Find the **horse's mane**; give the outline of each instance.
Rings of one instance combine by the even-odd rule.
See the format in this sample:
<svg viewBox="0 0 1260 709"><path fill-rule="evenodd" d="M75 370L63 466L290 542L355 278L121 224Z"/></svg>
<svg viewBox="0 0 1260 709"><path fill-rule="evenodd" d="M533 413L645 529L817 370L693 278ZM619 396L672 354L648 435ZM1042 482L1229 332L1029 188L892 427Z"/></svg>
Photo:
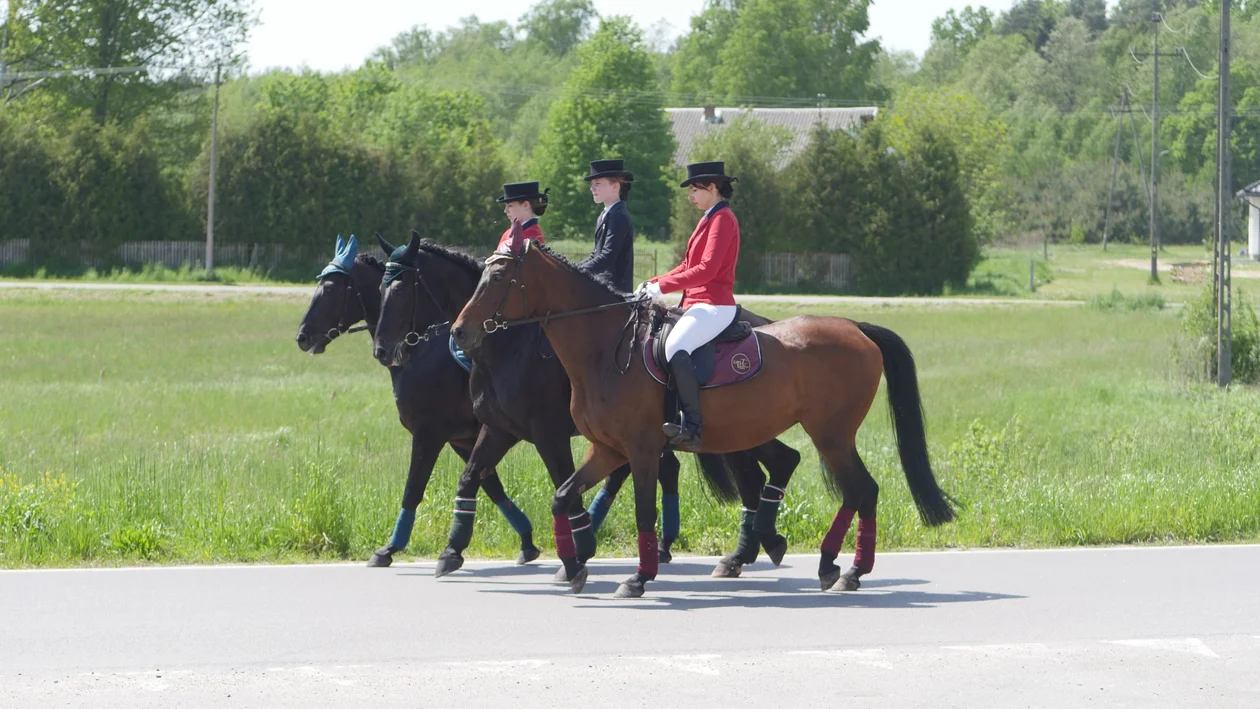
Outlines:
<svg viewBox="0 0 1260 709"><path fill-rule="evenodd" d="M383 271L385 267L383 263L376 258L368 254L361 253L356 256L356 262L366 265L378 271Z"/></svg>
<svg viewBox="0 0 1260 709"><path fill-rule="evenodd" d="M480 262L465 252L453 248L440 245L423 239L419 245L420 249L429 253L446 258L464 270L476 280L480 279L483 267Z"/></svg>
<svg viewBox="0 0 1260 709"><path fill-rule="evenodd" d="M610 294L620 300L625 300L628 294L621 292L604 274L596 274L586 270L573 263L563 255L540 243L534 242L531 246L539 249L586 278L595 285L605 290Z"/></svg>

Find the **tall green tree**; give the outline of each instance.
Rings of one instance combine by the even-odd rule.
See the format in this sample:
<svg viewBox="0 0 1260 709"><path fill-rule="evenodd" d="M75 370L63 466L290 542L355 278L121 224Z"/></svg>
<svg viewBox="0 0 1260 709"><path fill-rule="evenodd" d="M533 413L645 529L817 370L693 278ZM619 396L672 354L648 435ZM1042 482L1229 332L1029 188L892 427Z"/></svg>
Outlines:
<svg viewBox="0 0 1260 709"><path fill-rule="evenodd" d="M668 233L671 188L667 177L672 175L671 157L676 146L659 95L655 91L655 73L640 30L626 17L605 18L596 33L576 51L579 64L564 85L562 96L554 103L536 151L531 179L538 179L551 189L551 205L544 223L546 232L570 238L589 238L598 212L583 176L588 173L589 161L602 158L622 158L636 177L630 204L638 234L664 240Z"/></svg>
<svg viewBox="0 0 1260 709"><path fill-rule="evenodd" d="M527 40L540 43L556 56L564 56L577 47L580 42L587 38L598 15L591 0L542 0L536 4L519 20L518 27L525 32Z"/></svg>
<svg viewBox="0 0 1260 709"><path fill-rule="evenodd" d="M180 85L170 77L212 77L215 62L233 63L241 58L237 51L254 22L251 0L28 0L21 4L8 33L11 70L64 70L109 67L142 67L144 72L49 79L38 91L56 96L58 109L69 115L86 110L98 126L112 119L129 120L168 96Z"/></svg>

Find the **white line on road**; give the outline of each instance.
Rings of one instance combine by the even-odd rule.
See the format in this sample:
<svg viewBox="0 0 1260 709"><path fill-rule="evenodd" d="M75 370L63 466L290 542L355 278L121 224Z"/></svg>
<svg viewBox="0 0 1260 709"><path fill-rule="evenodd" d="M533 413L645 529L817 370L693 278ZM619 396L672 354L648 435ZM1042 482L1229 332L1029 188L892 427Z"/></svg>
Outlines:
<svg viewBox="0 0 1260 709"><path fill-rule="evenodd" d="M1220 656L1198 638L1167 638L1165 639L1137 639L1104 641L1113 644L1141 648L1186 652L1202 656L1216 658Z"/></svg>

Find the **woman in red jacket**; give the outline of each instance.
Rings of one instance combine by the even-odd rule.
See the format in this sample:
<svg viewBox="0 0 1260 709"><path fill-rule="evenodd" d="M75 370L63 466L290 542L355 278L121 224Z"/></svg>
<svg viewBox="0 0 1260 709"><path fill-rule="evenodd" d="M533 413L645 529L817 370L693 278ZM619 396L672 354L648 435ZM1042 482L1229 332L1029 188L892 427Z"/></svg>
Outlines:
<svg viewBox="0 0 1260 709"><path fill-rule="evenodd" d="M694 452L700 450L702 420L699 402L699 388L691 362L690 352L710 341L732 323L737 311L733 290L740 239L738 223L727 202L733 193L732 183L736 178L725 175L724 162L706 162L687 165L688 177L680 186L690 189L688 200L704 213L688 242L684 262L669 272L641 284L635 295L657 299L664 293L683 291L680 305L686 312L671 332L665 344L666 357L677 388L681 411L681 421L664 424L663 429L676 449Z"/></svg>
<svg viewBox="0 0 1260 709"><path fill-rule="evenodd" d="M545 238L537 219L545 213L548 203L547 191L539 192L539 181L503 184L503 195L495 200L504 205L504 213L508 217L509 227L502 235L496 250L504 250L511 233L510 222L514 219L520 220L525 239L530 239L540 244L545 243Z"/></svg>

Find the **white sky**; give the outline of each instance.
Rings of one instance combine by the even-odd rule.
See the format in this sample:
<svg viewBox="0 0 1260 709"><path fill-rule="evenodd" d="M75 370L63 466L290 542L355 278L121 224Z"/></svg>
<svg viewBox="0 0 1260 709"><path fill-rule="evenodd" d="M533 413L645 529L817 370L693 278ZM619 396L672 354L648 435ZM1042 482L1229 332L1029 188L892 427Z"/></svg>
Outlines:
<svg viewBox="0 0 1260 709"><path fill-rule="evenodd" d="M507 20L514 23L533 3L529 0L368 0L257 0L261 23L254 31L247 47L253 71L276 67L296 68L304 65L313 69L331 71L356 67L377 47L387 44L394 36L416 24L438 30L454 25L462 16L475 15L484 21ZM871 4L869 37L881 37L886 48L910 50L921 56L929 44L932 21L949 9L982 4L996 11L1008 9L1014 0L876 0ZM669 24L671 39L687 31L690 17L700 11L705 0L593 0L600 15L629 15L645 30L663 20Z"/></svg>

